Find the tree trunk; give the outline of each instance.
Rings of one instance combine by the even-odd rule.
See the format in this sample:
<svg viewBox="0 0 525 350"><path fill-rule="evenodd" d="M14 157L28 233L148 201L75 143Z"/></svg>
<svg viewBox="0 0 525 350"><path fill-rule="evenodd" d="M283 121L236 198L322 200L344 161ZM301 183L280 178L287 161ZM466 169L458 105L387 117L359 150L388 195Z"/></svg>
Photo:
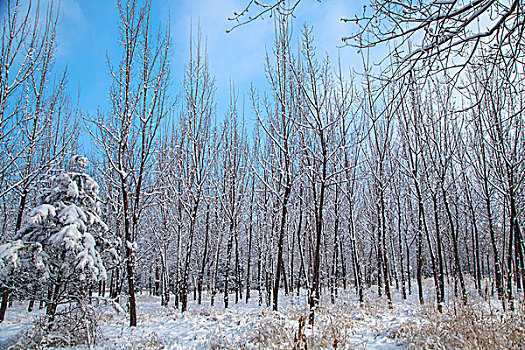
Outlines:
<svg viewBox="0 0 525 350"><path fill-rule="evenodd" d="M358 252L355 231L355 227L353 215L353 207L352 202L349 206L349 219L348 228L350 236L350 242L352 254L352 262L354 274L355 284L356 291L359 298L360 303L364 302L363 284Z"/></svg>
<svg viewBox="0 0 525 350"><path fill-rule="evenodd" d="M283 253L284 235L286 227L287 206L291 189L290 179L288 174L287 183L285 187L284 192L282 207L281 220L279 233L278 244L277 264L276 269L274 286L273 290L273 294L272 309L277 312L278 306L278 295L281 275L281 271L283 267Z"/></svg>
<svg viewBox="0 0 525 350"><path fill-rule="evenodd" d="M250 296L251 280L252 282L251 275L251 262L252 246L253 224L253 212L254 190L254 180L252 180L252 190L250 207L249 224L248 250L247 255L246 276L245 285L246 283L245 299L246 303L248 303Z"/></svg>
<svg viewBox="0 0 525 350"><path fill-rule="evenodd" d="M201 305L202 301L202 290L203 280L205 269L206 263L206 259L208 252L209 230L209 215L210 205L208 204L207 206L205 224L205 238L204 249L202 258L201 267L198 279L198 304Z"/></svg>
<svg viewBox="0 0 525 350"><path fill-rule="evenodd" d="M229 230L230 232L227 244L226 266L225 269L224 273L225 277L224 284L224 299L223 297L224 303L224 308L228 308L229 304L229 300L228 296L229 292L229 281L230 267L230 263L232 256L233 247L234 231L234 226L233 219L231 220Z"/></svg>
<svg viewBox="0 0 525 350"><path fill-rule="evenodd" d="M454 225L453 220L452 214L447 199L443 181L441 181L441 189L443 198L443 202L445 206L445 210L449 221L449 225L451 233L451 237L453 245L453 251L455 267L456 273L460 283L462 301L465 305L467 301L467 297L466 290L459 256L458 241L457 232Z"/></svg>
<svg viewBox="0 0 525 350"><path fill-rule="evenodd" d="M238 235L236 234L234 235L235 243L235 285L234 289L235 295L235 303L237 304L239 301L239 299L242 299L242 294L240 296L239 293L242 293L242 281L240 274L239 255Z"/></svg>
<svg viewBox="0 0 525 350"><path fill-rule="evenodd" d="M385 293L387 297L389 307L392 308L392 298L390 290L389 266L388 261L388 255L386 243L386 236L387 232L386 227L385 203L384 198L383 184L380 184L380 227L377 231L381 231L381 239L379 243L381 247L383 274L385 285Z"/></svg>
<svg viewBox="0 0 525 350"><path fill-rule="evenodd" d="M406 300L407 296L406 291L405 274L404 269L404 263L403 259L404 257L402 240L401 225L402 220L401 209L400 196L397 196L398 218L398 223L397 227L398 235L398 241L399 257L400 261L399 264L400 268L401 288L402 296L403 300Z"/></svg>
<svg viewBox="0 0 525 350"><path fill-rule="evenodd" d="M219 258L220 260L220 249L222 242L222 236L224 227L220 227L222 228L219 231L219 236L217 241L217 245L215 253L215 267L212 281L213 281L211 297L210 302L211 306L214 306L214 302L216 293L217 293L218 276L219 262L220 264ZM215 214L215 222L218 222L217 208L216 207Z"/></svg>
<svg viewBox="0 0 525 350"><path fill-rule="evenodd" d="M337 292L337 284L338 262L338 240L339 220L338 199L339 187L336 185L335 201L334 206L334 218L335 216L334 225L334 237L332 257L331 282L330 280L331 296L331 300L332 304L335 303L335 299Z"/></svg>
<svg viewBox="0 0 525 350"><path fill-rule="evenodd" d="M15 225L14 232L16 233L20 230L22 222L23 217L23 213L26 205L28 193L27 184L24 184L17 212ZM3 322L8 305L9 296L10 292L8 288L4 288L2 294L2 300L0 306L0 323ZM30 161L27 166L30 167Z"/></svg>
<svg viewBox="0 0 525 350"><path fill-rule="evenodd" d="M134 260L133 244L134 242L131 230L132 230L129 219L128 195L126 185L126 180L121 174L121 187L123 199L124 231L126 271L127 276L129 297L128 302L130 321L130 326L134 328L137 324L136 305L135 291Z"/></svg>
<svg viewBox="0 0 525 350"><path fill-rule="evenodd" d="M180 289L181 301L181 312L187 311L188 298L189 278L190 265L191 261L191 257L193 249L193 244L195 233L195 224L197 219L199 200L197 199L194 204L191 211L190 218L190 223L188 235L189 240L184 264Z"/></svg>
<svg viewBox="0 0 525 350"><path fill-rule="evenodd" d="M325 152L323 150L323 164L322 177L320 183L320 192L318 205L316 209L315 222L315 244L313 261L312 284L309 299L309 324L314 325L314 313L320 299L320 251L322 238L323 216L326 183L325 183L327 175L327 160Z"/></svg>
<svg viewBox="0 0 525 350"><path fill-rule="evenodd" d="M438 258L438 268L436 284L436 291L438 311L442 312L444 301L445 294L444 277L444 268L443 263L444 259L442 249L442 243L440 223L439 219L437 203L437 194L433 192L432 197L434 213L434 221L436 236L436 241ZM434 266L434 272L435 270L435 264ZM430 246L430 241L428 243Z"/></svg>
<svg viewBox="0 0 525 350"><path fill-rule="evenodd" d="M7 309L9 296L9 292L7 288L4 288L3 292L2 293L2 298L0 308L0 322L3 322L5 315Z"/></svg>

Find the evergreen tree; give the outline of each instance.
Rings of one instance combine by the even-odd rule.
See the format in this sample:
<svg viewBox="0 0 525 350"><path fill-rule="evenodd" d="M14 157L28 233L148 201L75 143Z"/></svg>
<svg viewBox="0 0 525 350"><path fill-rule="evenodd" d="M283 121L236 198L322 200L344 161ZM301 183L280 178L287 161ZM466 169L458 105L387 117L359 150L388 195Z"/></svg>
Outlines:
<svg viewBox="0 0 525 350"><path fill-rule="evenodd" d="M71 158L70 171L61 171L56 175L49 178L37 199L37 205L28 213L23 226L16 236L15 241L0 246L0 279L8 288L30 293L40 285L47 293L47 314L53 319L59 303L84 300L87 288L91 282L106 279L106 271L101 254L101 249L112 244L104 237L108 228L100 218L101 210L98 194L99 186L93 178L83 171L88 162L86 158L76 155Z"/></svg>

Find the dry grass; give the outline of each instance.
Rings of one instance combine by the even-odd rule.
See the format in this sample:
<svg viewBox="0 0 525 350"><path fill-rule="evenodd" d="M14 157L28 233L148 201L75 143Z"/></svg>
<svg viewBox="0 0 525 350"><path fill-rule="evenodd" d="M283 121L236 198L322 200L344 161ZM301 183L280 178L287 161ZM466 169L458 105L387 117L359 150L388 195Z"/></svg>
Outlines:
<svg viewBox="0 0 525 350"><path fill-rule="evenodd" d="M304 308L284 308L279 312L262 311L257 318L247 324L241 341L230 341L231 338L224 334L214 334L211 338L210 349L295 349L299 350L314 349L343 349L352 348L348 338L351 333L354 322L350 317L350 313L344 311L340 305L321 306L317 309L314 327L308 324L308 310Z"/></svg>
<svg viewBox="0 0 525 350"><path fill-rule="evenodd" d="M367 344L356 343L355 333L367 328L372 337L387 335L410 349L525 349L525 313L524 306L513 312L502 312L498 309L492 309L484 302L462 305L458 303L452 303L446 307L443 313L439 313L430 303L424 306L413 305L413 309L394 305L394 309L389 309L386 301L379 299L366 301L361 305L353 302L349 303L340 302L333 305L322 305L317 309L314 328L307 324L308 314L307 309L282 309L280 313L263 313L250 326L242 343L230 343L224 339L216 338L213 347L217 348L240 349L252 348L269 349L351 349Z"/></svg>
<svg viewBox="0 0 525 350"><path fill-rule="evenodd" d="M128 343L122 350L161 350L167 348L163 341L159 338L157 332L151 332L145 336L141 339L131 344Z"/></svg>
<svg viewBox="0 0 525 350"><path fill-rule="evenodd" d="M81 345L95 346L100 339L101 333L94 310L90 305L84 304L75 304L67 307L56 314L55 318L52 322L45 316L38 319L34 326L27 331L20 339L17 343L13 345L10 349L43 349L51 347L55 347L60 348Z"/></svg>
<svg viewBox="0 0 525 350"><path fill-rule="evenodd" d="M267 311L263 311L255 318L248 321L240 330L242 334L241 338L232 337L227 333L222 332L219 330L211 334L210 339L209 348L214 349L251 349L255 348L268 349L293 349L293 325L285 319L282 314Z"/></svg>
<svg viewBox="0 0 525 350"><path fill-rule="evenodd" d="M469 304L464 306L447 307L442 314L431 307L426 307L421 314L421 318L409 321L404 325L391 335L404 341L408 349L525 349L525 315L522 309L512 312L503 313L487 310L480 304Z"/></svg>
<svg viewBox="0 0 525 350"><path fill-rule="evenodd" d="M123 349L164 349L176 344L184 346L186 342L195 340L205 348L220 349L352 349L380 348L385 345L403 344L409 349L525 349L525 306L520 305L520 309L512 313L500 311L498 303L490 303L479 298L471 298L469 304L465 306L451 300L442 313L437 312L431 301L421 307L415 299L407 301L396 300L391 308L385 298L376 297L373 293L369 293L364 303L359 303L352 297L343 296L334 304L324 301L316 310L314 327L308 325L308 308L304 301L292 299L284 303L278 312L273 312L266 308L246 307L223 309L200 305L192 305L186 314L175 317L183 322L203 326L189 338L185 333L180 337L166 337L166 332L144 334L128 345L119 347ZM153 324L158 317L172 321L172 311L163 308L149 313L150 306L142 307L141 322Z"/></svg>

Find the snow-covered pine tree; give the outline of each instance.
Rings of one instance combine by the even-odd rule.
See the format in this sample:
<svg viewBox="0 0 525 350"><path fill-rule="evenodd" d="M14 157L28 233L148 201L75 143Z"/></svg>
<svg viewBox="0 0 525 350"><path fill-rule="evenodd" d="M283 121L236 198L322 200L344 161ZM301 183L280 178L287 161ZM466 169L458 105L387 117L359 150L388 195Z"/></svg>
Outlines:
<svg viewBox="0 0 525 350"><path fill-rule="evenodd" d="M25 223L18 233L14 242L0 246L0 279L11 288L17 287L13 283L18 280L18 286L23 286L19 278L27 278L24 284L34 286L38 280L47 288L47 314L53 319L58 304L86 298L86 289L90 282L106 278L106 271L100 250L110 242L104 238L108 228L100 218L99 186L93 178L83 171L88 162L85 157L76 155L71 158L70 171L61 171L56 175L49 178L38 197L36 206L30 211L25 219ZM20 271L32 271L37 273L26 273L21 275Z"/></svg>

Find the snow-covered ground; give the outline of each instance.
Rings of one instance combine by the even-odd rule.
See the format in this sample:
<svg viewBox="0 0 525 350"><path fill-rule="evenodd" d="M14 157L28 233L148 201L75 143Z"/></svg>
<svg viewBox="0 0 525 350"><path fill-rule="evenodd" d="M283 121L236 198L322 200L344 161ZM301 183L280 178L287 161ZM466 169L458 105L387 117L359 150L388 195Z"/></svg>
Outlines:
<svg viewBox="0 0 525 350"><path fill-rule="evenodd" d="M377 300L368 300L361 308L354 296L340 295L336 303L332 305L327 299L323 301L316 314L316 322L313 328L306 324L300 328L300 322L306 320L308 314L305 296L281 296L279 311L274 313L269 306L258 307L258 294L254 291L249 302L242 301L226 309L222 305L222 299L218 298L215 306L211 308L208 296L200 306L194 301L190 301L188 311L183 314L172 307L161 307L159 297L140 295L138 299L138 327L132 329L128 325L127 314L120 314L110 307L100 308L98 312L103 337L96 348L103 349L217 349L221 348L236 349L264 349L268 348L287 349L302 341L311 349L324 348L400 349L395 340L389 337L406 319L412 317L413 304L396 302L393 309L389 310L385 302ZM17 341L42 312L37 310L29 314L25 311L27 303L16 303L8 311L6 319L0 326L0 348L6 348Z"/></svg>
<svg viewBox="0 0 525 350"><path fill-rule="evenodd" d="M206 299L201 306L190 302L189 311L183 314L175 310L159 307L159 299L145 296L139 299L139 325L135 330L127 327L127 319L117 318L119 323L113 322L103 327L105 336L108 340L103 346L107 348L139 348L143 345L162 343L168 348L181 349L221 348L240 349L278 348L286 349L293 348L294 343L299 341L299 324L301 318L306 319L307 313L305 297L289 297L283 296L279 312L272 312L271 308L258 306L256 296L250 303L240 302L227 309L221 306L211 307ZM309 348L333 348L334 340L338 342L337 348L396 349L395 340L387 337L391 327L395 326L402 318L407 317L407 308L382 312L358 307L358 303L346 299L334 305L323 306L318 309L315 328L303 327L303 332Z"/></svg>
<svg viewBox="0 0 525 350"><path fill-rule="evenodd" d="M324 349L404 349L412 331L425 322L429 324L429 318L424 316L431 306L421 307L417 302L417 293L413 293L408 300L402 301L396 292L393 307L389 308L384 297L380 299L372 289L367 292L365 301L361 306L352 291L339 295L335 304L330 303L329 295L325 295L317 312L315 325L312 329L306 322L308 313L305 295L281 296L279 311L274 313L270 307L258 306L258 296L254 290L249 303L242 301L226 309L222 305L222 295L217 295L215 307L210 307L210 298L206 295L201 306L190 300L188 311L183 314L171 306L167 308L160 306L160 298L144 294L138 296L138 328L128 327L128 315L108 306L96 308L102 337L95 349L291 349L295 348ZM7 348L18 341L42 311L36 310L30 314L26 313L27 304L16 303L8 311L6 320L0 326L0 348Z"/></svg>

